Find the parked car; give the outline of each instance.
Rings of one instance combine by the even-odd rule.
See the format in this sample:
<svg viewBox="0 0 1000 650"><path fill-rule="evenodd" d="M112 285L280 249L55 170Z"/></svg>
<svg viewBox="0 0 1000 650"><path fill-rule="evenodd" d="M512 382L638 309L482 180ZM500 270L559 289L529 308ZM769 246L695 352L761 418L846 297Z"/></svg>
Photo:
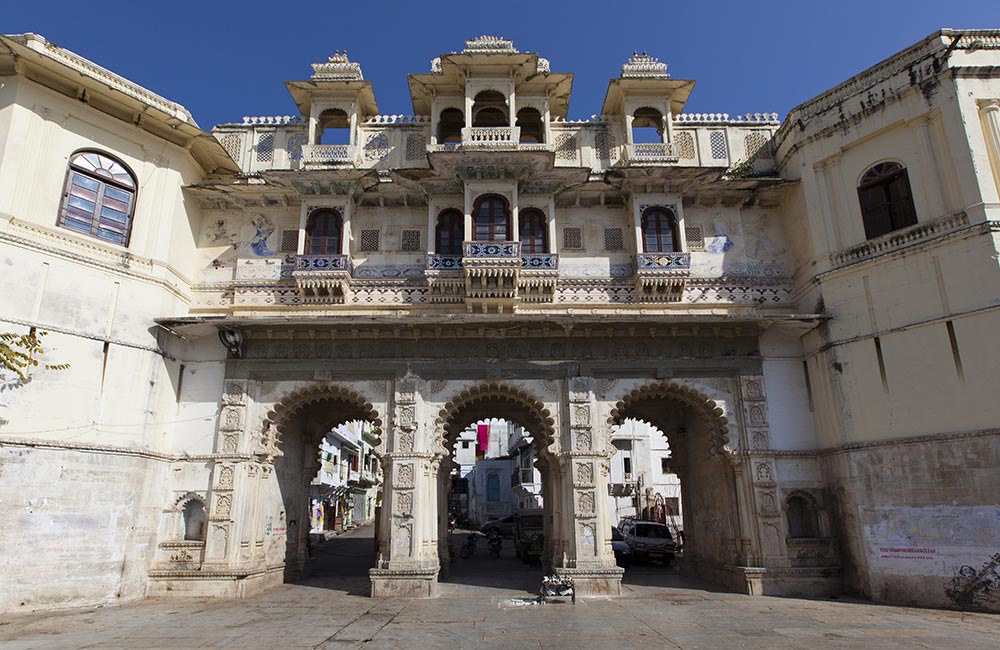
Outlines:
<svg viewBox="0 0 1000 650"><path fill-rule="evenodd" d="M622 535L617 527L612 526L611 531L611 544L617 566L626 567L631 563L632 557L631 549L624 540Z"/></svg>
<svg viewBox="0 0 1000 650"><path fill-rule="evenodd" d="M675 557L676 546L669 529L665 524L650 521L626 519L619 523L618 527L624 542L628 546L630 554L628 559L643 560L657 560L662 562L665 567L669 566Z"/></svg>
<svg viewBox="0 0 1000 650"><path fill-rule="evenodd" d="M514 533L514 515L510 515L500 519L496 519L485 522L478 530L485 535L489 535L491 531L495 530L505 537L512 537Z"/></svg>

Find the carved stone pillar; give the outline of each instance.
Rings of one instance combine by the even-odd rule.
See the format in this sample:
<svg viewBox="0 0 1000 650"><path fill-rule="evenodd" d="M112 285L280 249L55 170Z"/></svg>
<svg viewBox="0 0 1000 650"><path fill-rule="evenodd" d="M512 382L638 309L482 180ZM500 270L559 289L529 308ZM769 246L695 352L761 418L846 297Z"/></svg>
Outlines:
<svg viewBox="0 0 1000 650"><path fill-rule="evenodd" d="M568 428L569 450L559 454L559 468L562 479L562 494L565 514L561 517L563 552L555 567L555 574L574 579L577 595L620 595L622 571L615 562L609 539L611 524L607 510L606 486L610 456L608 449L606 427L594 427L598 415L590 377L576 377L568 380L566 419L563 426Z"/></svg>
<svg viewBox="0 0 1000 650"><path fill-rule="evenodd" d="M421 419L423 405L418 401L417 379L407 377L397 382L386 453L383 457L383 525L377 566L369 571L372 587L371 597L428 597L436 595L439 569L438 544L439 526L438 522L439 468L443 457L435 447L434 433L428 418Z"/></svg>

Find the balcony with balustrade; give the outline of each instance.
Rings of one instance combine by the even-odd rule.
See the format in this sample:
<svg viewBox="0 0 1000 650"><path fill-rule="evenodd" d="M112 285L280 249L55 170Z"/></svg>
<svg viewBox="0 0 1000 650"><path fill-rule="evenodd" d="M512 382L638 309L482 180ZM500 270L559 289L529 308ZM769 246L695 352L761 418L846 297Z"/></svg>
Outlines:
<svg viewBox="0 0 1000 650"><path fill-rule="evenodd" d="M302 294L303 302L307 304L343 304L348 294L351 280L351 261L348 255L320 255L309 254L296 256L296 264L292 276Z"/></svg>
<svg viewBox="0 0 1000 650"><path fill-rule="evenodd" d="M302 164L305 169L351 167L355 165L356 159L355 147L351 145L341 144L303 144L301 148Z"/></svg>
<svg viewBox="0 0 1000 650"><path fill-rule="evenodd" d="M624 145L623 162L631 166L656 166L677 163L680 158L675 144L670 142L659 142L657 143L633 143Z"/></svg>
<svg viewBox="0 0 1000 650"><path fill-rule="evenodd" d="M681 301L687 280L690 276L690 252L665 252L661 253L636 253L636 296L638 301L656 303Z"/></svg>

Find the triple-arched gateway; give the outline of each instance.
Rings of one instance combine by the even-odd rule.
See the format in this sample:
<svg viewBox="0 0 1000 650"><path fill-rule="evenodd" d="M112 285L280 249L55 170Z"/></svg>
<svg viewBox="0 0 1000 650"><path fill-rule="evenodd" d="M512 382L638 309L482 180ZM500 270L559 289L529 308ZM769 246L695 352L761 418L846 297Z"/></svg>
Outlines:
<svg viewBox="0 0 1000 650"><path fill-rule="evenodd" d="M754 327L648 329L610 327L573 334L542 327L511 332L495 324L491 327L388 330L378 327L356 330L329 329L241 330L242 348L227 361L223 410L219 420L218 448L232 456L214 463L214 515L222 498L229 503L209 522L203 579L235 576L249 588L304 576L308 561L308 486L319 468L316 445L333 427L356 420L372 424L384 477L376 566L370 571L372 596L433 596L448 565L447 499L455 440L468 426L487 418L501 418L520 424L534 441L536 465L542 476L545 536L543 564L557 574L573 578L579 594L620 594L623 571L616 565L609 538L614 515L608 511L607 487L614 432L626 418L647 422L667 436L672 454L671 469L682 479L685 520L685 571L748 593L790 593L839 588L835 550L819 539L812 563L787 544L779 493L815 494L820 481L801 471L794 485L775 485L767 415L768 407ZM822 509L815 498L807 506Z"/></svg>

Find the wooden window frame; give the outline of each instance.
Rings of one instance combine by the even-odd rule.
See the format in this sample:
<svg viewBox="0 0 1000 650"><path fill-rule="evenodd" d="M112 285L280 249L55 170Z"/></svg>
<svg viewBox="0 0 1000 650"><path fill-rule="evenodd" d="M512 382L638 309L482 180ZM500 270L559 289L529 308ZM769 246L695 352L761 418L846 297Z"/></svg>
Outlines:
<svg viewBox="0 0 1000 650"><path fill-rule="evenodd" d="M319 208L309 214L306 227L306 237L304 249L306 254L315 255L340 255L343 236L343 217L339 210L331 208ZM330 228L330 221L324 221L324 234L318 234L314 232L319 218L332 218L336 221L336 229ZM335 234L330 232L335 229Z"/></svg>
<svg viewBox="0 0 1000 650"><path fill-rule="evenodd" d="M529 208L520 212L519 217L520 241L522 254L544 254L549 252L546 217L542 211L536 208Z"/></svg>
<svg viewBox="0 0 1000 650"><path fill-rule="evenodd" d="M464 216L459 210L450 208L442 211L438 215L435 230L435 253L442 255L461 255L464 236Z"/></svg>
<svg viewBox="0 0 1000 650"><path fill-rule="evenodd" d="M872 239L915 225L917 221L912 191L906 167L896 161L885 161L872 166L862 176L857 189L866 239Z"/></svg>
<svg viewBox="0 0 1000 650"><path fill-rule="evenodd" d="M487 194L477 198L474 204L473 215L473 240L494 242L509 241L511 218L509 203L504 197L496 194Z"/></svg>
<svg viewBox="0 0 1000 650"><path fill-rule="evenodd" d="M138 185L136 175L120 159L103 151L86 149L75 152L69 159L56 226L109 243L128 248L133 225ZM120 220L104 216L106 211L124 215ZM97 156L102 165L95 165L88 156ZM94 204L92 210L82 207L84 203ZM114 173L115 166L121 169L119 173ZM77 178L85 183L76 183ZM79 161L86 161L86 166Z"/></svg>
<svg viewBox="0 0 1000 650"><path fill-rule="evenodd" d="M679 252L680 241L678 229L677 217L675 211L670 208L661 206L654 206L643 211L641 218L641 224L643 252L654 253Z"/></svg>

